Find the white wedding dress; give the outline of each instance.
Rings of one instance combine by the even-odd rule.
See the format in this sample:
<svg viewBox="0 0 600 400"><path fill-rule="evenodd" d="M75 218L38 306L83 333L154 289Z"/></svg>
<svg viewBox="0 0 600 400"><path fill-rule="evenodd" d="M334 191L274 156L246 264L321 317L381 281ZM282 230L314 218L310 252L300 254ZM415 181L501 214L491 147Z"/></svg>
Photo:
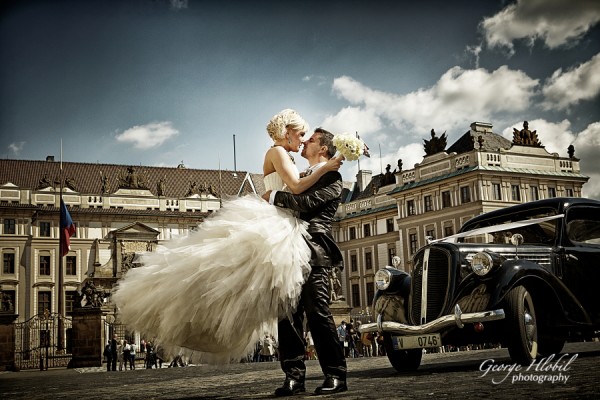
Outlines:
<svg viewBox="0 0 600 400"><path fill-rule="evenodd" d="M202 352L203 362L220 363L238 361L253 351L256 343L266 333L277 335L277 321L293 312L297 306L302 286L310 271L310 250L303 238L308 236L305 224L290 212L271 205L255 194L223 201L223 207L208 217L188 236L171 240L158 247L156 253L145 253L142 257L142 266L129 270L119 282L111 298L117 306L120 320L148 340L152 340L168 351L180 347ZM284 185L278 173L272 173L264 177L266 190L281 190Z"/></svg>

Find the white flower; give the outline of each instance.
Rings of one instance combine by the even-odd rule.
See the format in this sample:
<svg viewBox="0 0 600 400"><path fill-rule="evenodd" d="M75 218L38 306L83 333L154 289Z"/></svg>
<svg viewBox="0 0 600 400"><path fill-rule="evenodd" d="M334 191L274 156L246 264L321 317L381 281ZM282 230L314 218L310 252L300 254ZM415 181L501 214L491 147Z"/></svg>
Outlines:
<svg viewBox="0 0 600 400"><path fill-rule="evenodd" d="M336 156L339 152L339 154L343 155L346 160L353 161L358 159L361 155L365 154L366 144L360 139L350 134L343 133L334 136L333 143L337 150Z"/></svg>

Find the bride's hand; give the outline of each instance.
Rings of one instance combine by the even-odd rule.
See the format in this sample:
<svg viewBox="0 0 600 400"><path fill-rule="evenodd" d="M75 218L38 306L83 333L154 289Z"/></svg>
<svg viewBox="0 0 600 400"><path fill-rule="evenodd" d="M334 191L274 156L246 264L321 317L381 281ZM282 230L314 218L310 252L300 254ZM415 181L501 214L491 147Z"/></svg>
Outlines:
<svg viewBox="0 0 600 400"><path fill-rule="evenodd" d="M344 157L340 155L339 157L333 157L327 161L325 165L321 168L325 168L326 172L333 171L337 171L341 167L343 163Z"/></svg>

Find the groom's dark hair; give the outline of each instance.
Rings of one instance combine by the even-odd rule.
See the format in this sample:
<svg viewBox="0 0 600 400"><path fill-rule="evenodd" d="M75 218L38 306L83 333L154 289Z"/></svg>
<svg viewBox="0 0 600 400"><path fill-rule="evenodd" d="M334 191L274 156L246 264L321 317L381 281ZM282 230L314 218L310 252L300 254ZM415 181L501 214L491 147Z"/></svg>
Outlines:
<svg viewBox="0 0 600 400"><path fill-rule="evenodd" d="M334 156L336 152L336 148L333 144L334 135L330 132L322 128L319 127L314 130L314 133L319 133L320 135L319 146L327 146L327 158L330 159Z"/></svg>

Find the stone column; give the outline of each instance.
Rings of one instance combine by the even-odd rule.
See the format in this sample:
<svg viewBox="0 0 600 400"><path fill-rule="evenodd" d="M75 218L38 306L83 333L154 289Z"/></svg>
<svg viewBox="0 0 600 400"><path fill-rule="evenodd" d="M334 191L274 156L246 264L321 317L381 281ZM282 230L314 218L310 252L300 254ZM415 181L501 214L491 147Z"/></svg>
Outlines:
<svg viewBox="0 0 600 400"><path fill-rule="evenodd" d="M103 327L102 316L102 311L100 307L85 307L81 308L74 308L72 316L72 328L73 340L72 359L69 364L68 368L97 367L102 366L103 339L102 338Z"/></svg>
<svg viewBox="0 0 600 400"><path fill-rule="evenodd" d="M15 356L15 331L14 322L18 316L17 314L7 313L0 313L0 371L16 371Z"/></svg>

